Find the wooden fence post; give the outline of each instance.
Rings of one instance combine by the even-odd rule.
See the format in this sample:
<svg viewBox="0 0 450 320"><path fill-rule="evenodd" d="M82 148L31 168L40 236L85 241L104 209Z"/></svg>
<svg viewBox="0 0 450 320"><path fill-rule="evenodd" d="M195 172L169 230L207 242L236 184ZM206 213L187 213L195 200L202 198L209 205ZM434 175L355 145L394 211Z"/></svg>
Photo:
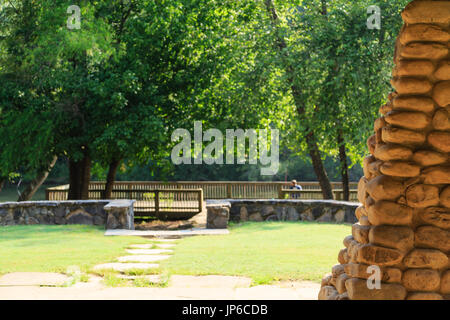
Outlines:
<svg viewBox="0 0 450 320"><path fill-rule="evenodd" d="M283 194L282 189L283 185L282 184L278 184L278 197L279 199L283 199Z"/></svg>
<svg viewBox="0 0 450 320"><path fill-rule="evenodd" d="M200 189L198 193L199 200L198 204L199 202L199 212L202 212L203 208L203 189Z"/></svg>
<svg viewBox="0 0 450 320"><path fill-rule="evenodd" d="M155 212L157 216L159 213L159 190L155 190Z"/></svg>

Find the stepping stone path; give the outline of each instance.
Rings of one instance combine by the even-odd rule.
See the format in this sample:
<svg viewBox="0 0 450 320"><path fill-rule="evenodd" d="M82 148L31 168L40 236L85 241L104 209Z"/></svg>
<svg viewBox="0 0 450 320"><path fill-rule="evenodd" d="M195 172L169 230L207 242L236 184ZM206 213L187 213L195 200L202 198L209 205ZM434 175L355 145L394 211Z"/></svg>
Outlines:
<svg viewBox="0 0 450 320"><path fill-rule="evenodd" d="M161 261L170 258L169 254L173 253L173 250L167 249L175 246L174 242L179 239L174 239L152 238L151 243L145 244L138 244L130 245L129 249L125 251L131 255L118 257L116 263L108 263L97 265L93 269L97 271L102 270L111 270L123 273L129 270L137 269L140 270L159 268L159 265L153 262ZM151 283L159 283L161 278L157 275L131 276L122 275L120 278L132 280L140 278L141 279L147 280ZM160 249L152 249L156 247Z"/></svg>
<svg viewBox="0 0 450 320"><path fill-rule="evenodd" d="M111 270L120 272L124 272L130 270L142 270L158 268L159 266L158 264L140 263L105 263L107 264L102 264L98 265L93 268L94 271L107 270Z"/></svg>
<svg viewBox="0 0 450 320"><path fill-rule="evenodd" d="M168 255L132 255L128 256L123 256L116 259L120 262L137 262L142 263L155 262L163 260L170 258L170 256Z"/></svg>
<svg viewBox="0 0 450 320"><path fill-rule="evenodd" d="M155 245L159 248L165 248L163 249L171 248L175 247L175 244L166 244L162 243L164 244L157 244Z"/></svg>
<svg viewBox="0 0 450 320"><path fill-rule="evenodd" d="M138 255L157 255L164 254L173 253L173 250L163 249L127 249L126 251L131 254Z"/></svg>
<svg viewBox="0 0 450 320"><path fill-rule="evenodd" d="M130 248L135 249L151 249L156 245L152 244L133 244L135 245L130 245Z"/></svg>

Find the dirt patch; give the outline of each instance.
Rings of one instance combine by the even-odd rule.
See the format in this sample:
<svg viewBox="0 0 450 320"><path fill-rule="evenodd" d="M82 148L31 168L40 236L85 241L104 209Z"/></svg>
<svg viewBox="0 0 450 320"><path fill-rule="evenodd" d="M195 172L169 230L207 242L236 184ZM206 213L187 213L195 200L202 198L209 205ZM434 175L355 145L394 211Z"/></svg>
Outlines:
<svg viewBox="0 0 450 320"><path fill-rule="evenodd" d="M139 222L141 223L135 222L135 230L145 230L156 231L165 230L169 231L180 230L185 230L195 228L206 228L206 208L202 212L187 220L165 221L159 220L145 221Z"/></svg>
<svg viewBox="0 0 450 320"><path fill-rule="evenodd" d="M181 230L190 229L194 227L193 223L187 220L175 221L167 221L153 220L155 221L143 222L139 223L141 224L136 224L135 227L136 230Z"/></svg>

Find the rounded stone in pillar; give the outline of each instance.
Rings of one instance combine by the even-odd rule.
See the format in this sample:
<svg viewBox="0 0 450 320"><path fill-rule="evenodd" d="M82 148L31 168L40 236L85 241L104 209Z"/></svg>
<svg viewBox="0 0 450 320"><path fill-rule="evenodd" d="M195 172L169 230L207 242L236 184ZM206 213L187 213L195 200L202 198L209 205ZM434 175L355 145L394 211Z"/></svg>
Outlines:
<svg viewBox="0 0 450 320"><path fill-rule="evenodd" d="M402 279L402 283L408 291L426 291L424 292L433 291L438 291L440 286L440 276L438 270L426 269L407 269L403 274Z"/></svg>

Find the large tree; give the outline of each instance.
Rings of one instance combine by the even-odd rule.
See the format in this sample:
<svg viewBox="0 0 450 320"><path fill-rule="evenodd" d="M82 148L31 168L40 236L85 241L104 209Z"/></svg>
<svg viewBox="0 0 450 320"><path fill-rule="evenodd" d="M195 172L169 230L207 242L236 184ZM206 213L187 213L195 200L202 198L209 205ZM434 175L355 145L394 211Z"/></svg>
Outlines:
<svg viewBox="0 0 450 320"><path fill-rule="evenodd" d="M202 120L206 126L223 128L236 124L243 128L259 126L260 121L266 114L262 96L248 95L248 90L255 90L260 82L257 67L240 64L239 60L245 52L240 41L247 35L239 32L239 24L250 20L251 12L244 6L236 6L232 0L224 3L180 0L162 1L101 1L80 3L82 20L80 29L66 29L68 1L11 2L3 22L11 31L4 40L10 62L5 64L7 71L2 75L7 82L2 101L5 111L2 125L5 133L12 129L22 135L14 145L17 135L4 140L3 172L37 169L36 177L40 182L52 164L55 156L68 158L70 187L68 199L87 199L92 164L108 167L107 182L104 197L110 197L116 170L123 159L128 161L147 162L149 158L157 160L169 154L171 144L169 140L172 130L181 127L192 128L194 120ZM20 159L14 159L15 146L21 142L23 150ZM15 38L22 33L26 34L23 41L15 42ZM241 81L243 77L255 79L254 83ZM247 109L242 109L242 103L247 103Z"/></svg>
<svg viewBox="0 0 450 320"><path fill-rule="evenodd" d="M355 2L314 0L307 2L263 0L222 1L178 0L153 1L145 0L81 1L81 29L67 29L69 1L58 0L54 1L1 1L0 12L0 75L2 83L0 90L0 132L2 136L0 158L0 181L13 172L26 173L32 190L44 180L56 157L68 159L70 182L70 198L87 198L92 167L108 178L104 198L110 197L117 169L125 161L127 165L157 163L159 168L165 164L172 145L171 134L175 128L193 128L194 121L202 120L204 128L279 128L286 144L298 154L308 154L326 199L334 197L323 160L327 154L340 158L344 185L348 185L348 167L362 157L365 147L359 142L370 134L369 124L375 116L370 106L379 104L385 98L382 93L388 84L384 76L390 65L391 34L396 28L397 6L382 6L382 31L368 30L365 25L369 1L361 0Z"/></svg>

